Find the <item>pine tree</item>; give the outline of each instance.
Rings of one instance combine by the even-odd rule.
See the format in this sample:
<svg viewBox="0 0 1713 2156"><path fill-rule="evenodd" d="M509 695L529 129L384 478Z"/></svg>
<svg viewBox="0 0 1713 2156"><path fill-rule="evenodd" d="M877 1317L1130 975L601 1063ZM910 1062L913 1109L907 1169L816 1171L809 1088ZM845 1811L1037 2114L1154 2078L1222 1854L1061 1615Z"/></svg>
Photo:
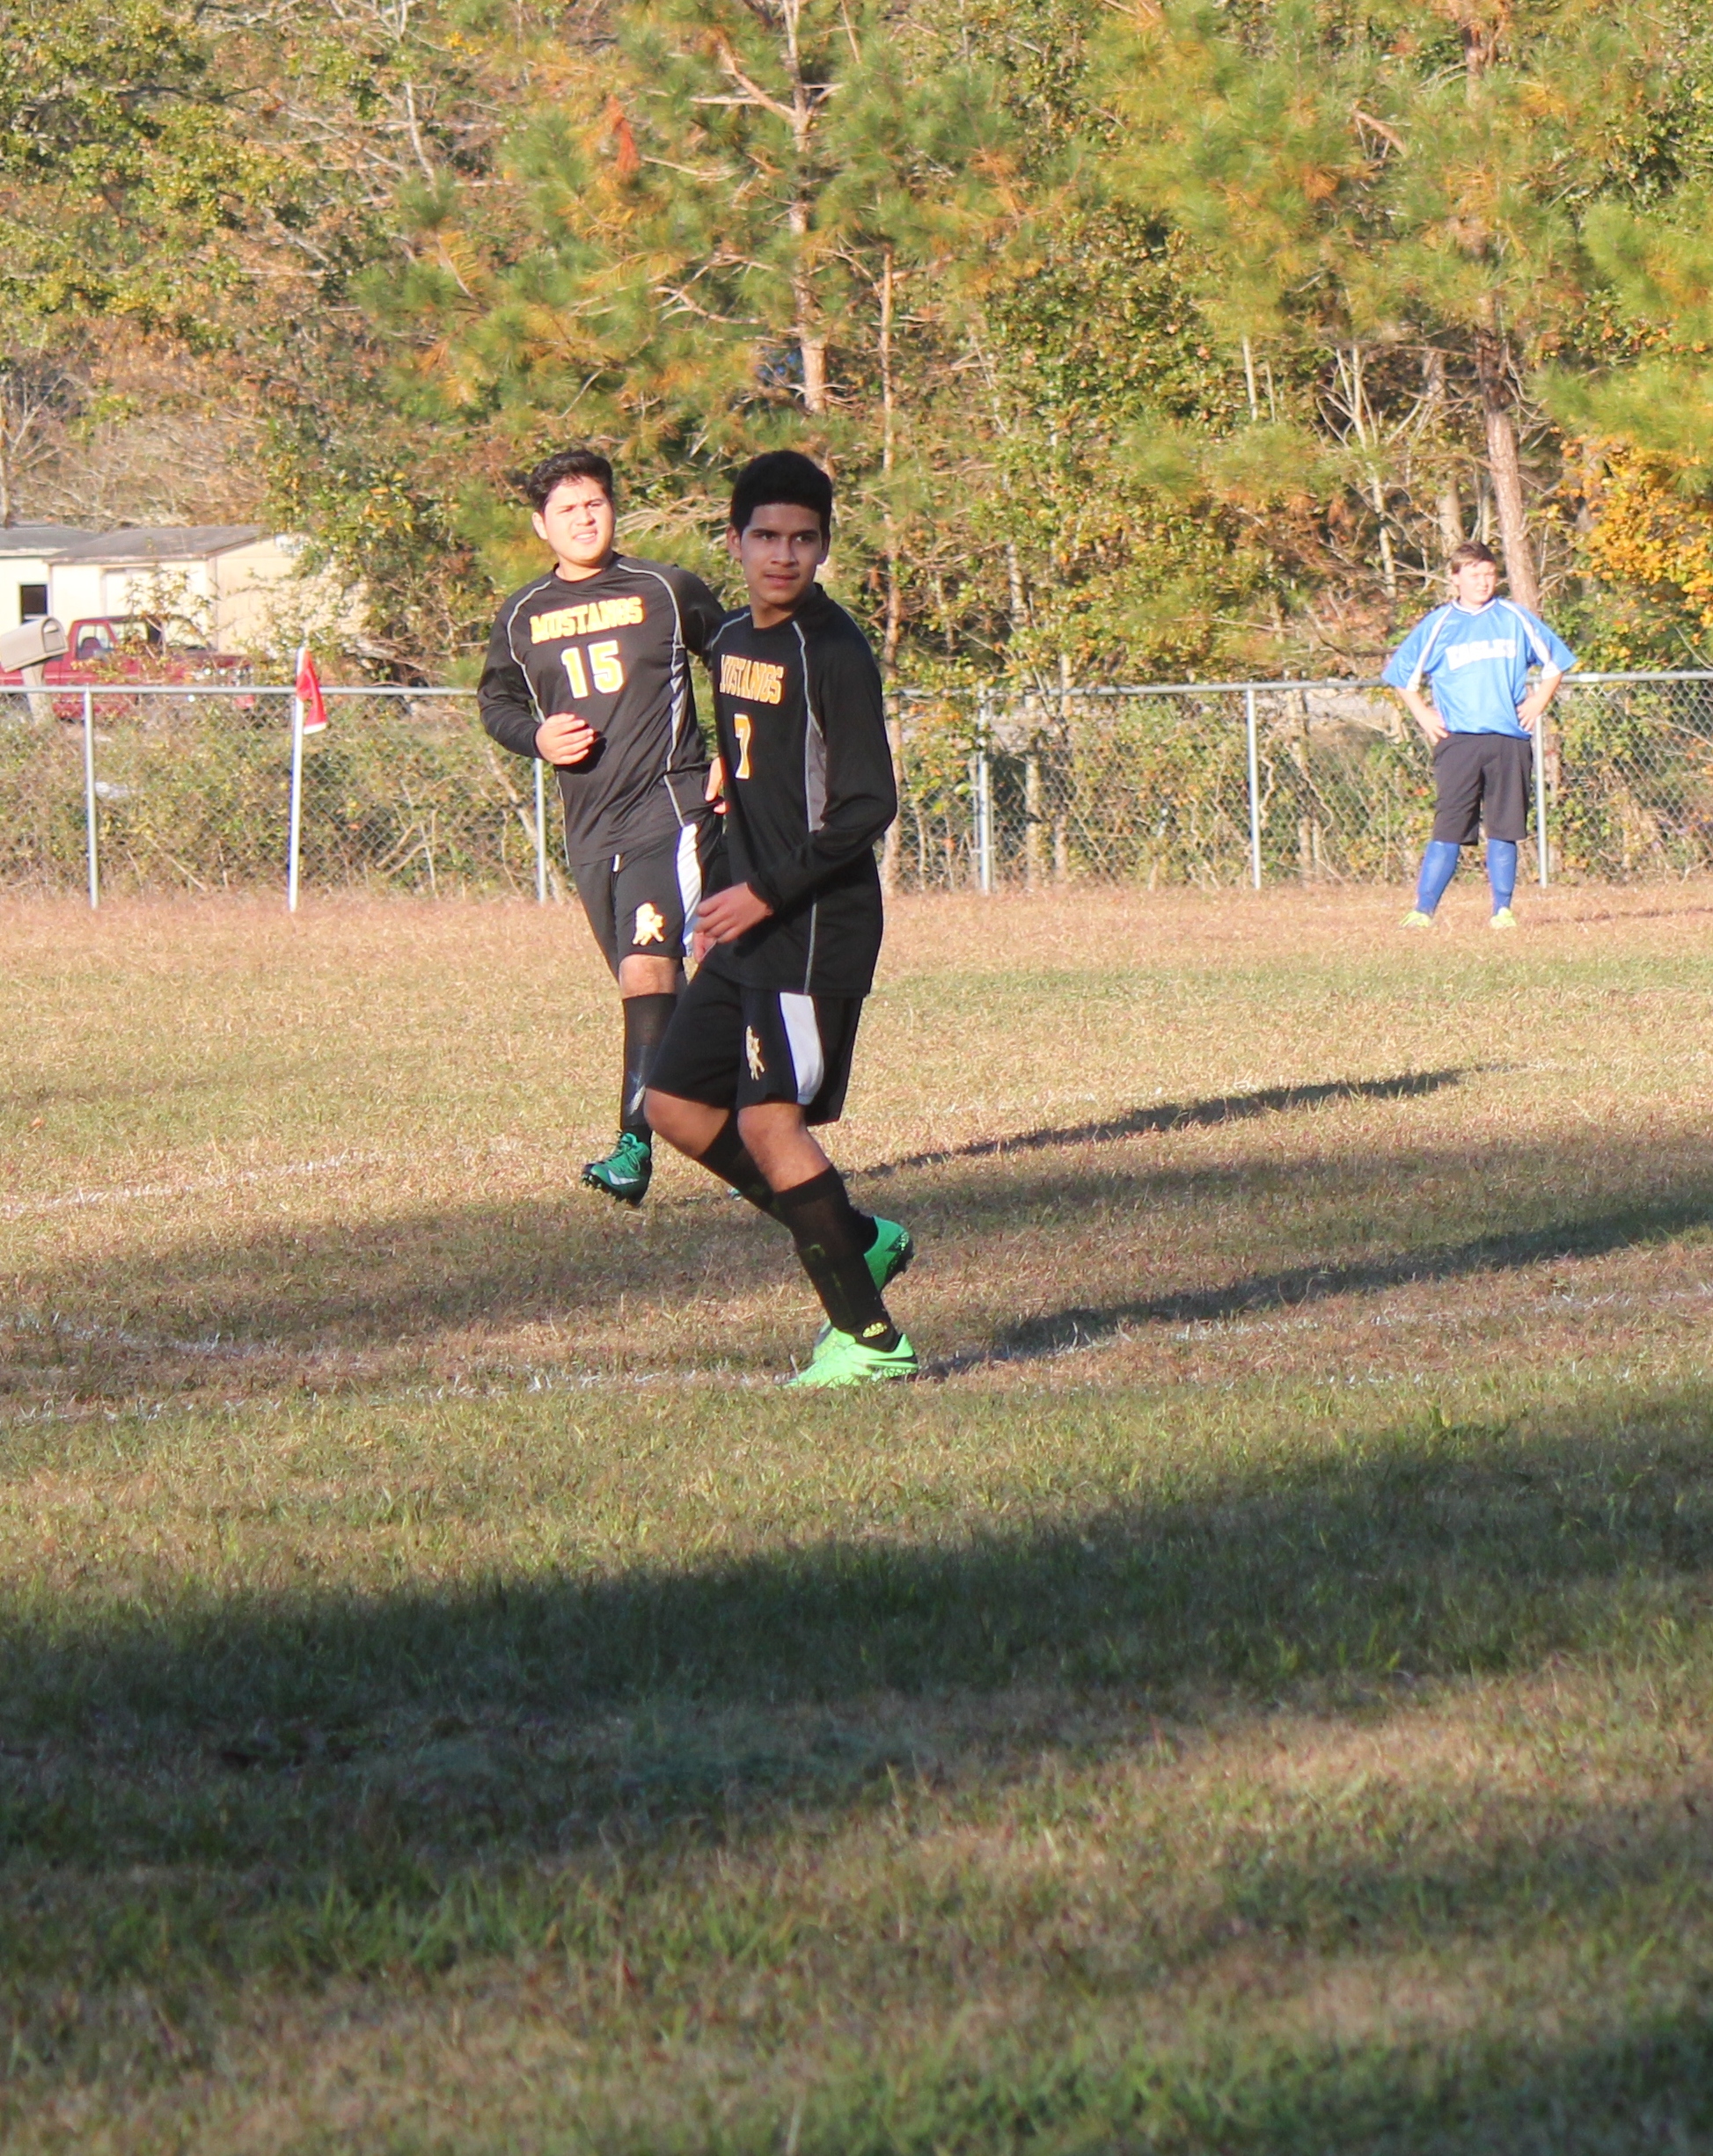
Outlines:
<svg viewBox="0 0 1713 2156"><path fill-rule="evenodd" d="M603 440L620 454L644 516L707 528L733 458L772 442L794 442L830 462L846 504L839 563L847 579L875 581L884 648L896 658L908 611L904 565L929 467L948 468L966 428L953 400L926 429L924 381L944 360L948 330L1017 216L1004 108L982 66L915 50L884 6L806 0L674 2L619 14L616 42L516 137L510 164L517 194L497 230L481 204L450 193L423 206L414 270L384 300L392 326L414 340L421 355L400 391L417 412L458 428L489 475L574 432ZM468 511L507 574L506 520L479 497Z"/></svg>
<svg viewBox="0 0 1713 2156"><path fill-rule="evenodd" d="M1587 299L1578 211L1616 179L1673 94L1657 18L1622 17L1588 0L1402 0L1365 11L1286 3L1237 16L1171 3L1129 22L1107 55L1114 97L1130 139L1115 166L1127 192L1168 216L1205 251L1203 298L1232 348L1302 383L1292 416L1339 439L1350 488L1367 507L1388 601L1396 593L1395 545L1425 566L1462 525L1453 465L1418 451L1470 413L1480 428L1473 449L1495 508L1511 590L1525 605L1540 603L1526 485L1526 387L1541 359L1575 333ZM1424 500L1412 460L1438 499Z"/></svg>

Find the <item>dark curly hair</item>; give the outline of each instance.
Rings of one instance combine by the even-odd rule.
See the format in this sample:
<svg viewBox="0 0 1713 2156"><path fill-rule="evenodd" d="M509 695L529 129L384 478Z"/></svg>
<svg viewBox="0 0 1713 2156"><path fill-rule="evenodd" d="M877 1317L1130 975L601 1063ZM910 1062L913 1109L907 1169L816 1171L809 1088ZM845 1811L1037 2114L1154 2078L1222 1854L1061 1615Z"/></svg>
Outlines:
<svg viewBox="0 0 1713 2156"><path fill-rule="evenodd" d="M601 486L610 502L615 502L614 474L611 462L602 453L583 445L555 451L519 478L520 489L535 511L543 511L554 488L564 480L578 478L595 479Z"/></svg>

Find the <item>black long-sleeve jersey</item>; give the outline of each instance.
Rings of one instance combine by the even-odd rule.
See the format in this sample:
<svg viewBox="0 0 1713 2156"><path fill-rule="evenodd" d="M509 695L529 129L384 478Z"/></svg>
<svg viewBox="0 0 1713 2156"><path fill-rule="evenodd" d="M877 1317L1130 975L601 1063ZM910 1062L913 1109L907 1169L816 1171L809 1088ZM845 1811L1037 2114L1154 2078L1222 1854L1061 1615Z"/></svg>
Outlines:
<svg viewBox="0 0 1713 2156"><path fill-rule="evenodd" d="M816 585L787 621L763 631L746 610L728 618L709 644L716 720L729 806L726 819L729 882L750 885L775 910L736 943L715 947L707 963L745 985L836 996L862 996L870 988L882 932L882 891L873 847L897 815L897 792L885 727L881 676L873 652L855 622Z"/></svg>
<svg viewBox="0 0 1713 2156"><path fill-rule="evenodd" d="M706 652L726 612L702 581L679 567L617 555L597 575L573 583L551 572L508 597L499 613L481 677L479 702L483 726L497 742L517 755L534 757L536 728L546 716L572 712L596 730L600 738L582 763L556 771L564 807L567 856L577 866L660 842L701 815L709 760L696 720L689 656Z"/></svg>

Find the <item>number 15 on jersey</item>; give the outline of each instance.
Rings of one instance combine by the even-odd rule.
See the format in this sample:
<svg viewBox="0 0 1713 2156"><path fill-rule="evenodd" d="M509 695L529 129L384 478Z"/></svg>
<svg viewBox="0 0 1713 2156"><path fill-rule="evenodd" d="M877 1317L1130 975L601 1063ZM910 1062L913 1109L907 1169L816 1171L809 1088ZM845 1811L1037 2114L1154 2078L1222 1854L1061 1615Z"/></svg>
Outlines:
<svg viewBox="0 0 1713 2156"><path fill-rule="evenodd" d="M580 699L589 696L591 675L595 690L604 694L616 694L623 688L626 677L620 656L619 640L615 639L592 643L587 648L587 667L583 650L575 646L567 648L562 656L573 695Z"/></svg>

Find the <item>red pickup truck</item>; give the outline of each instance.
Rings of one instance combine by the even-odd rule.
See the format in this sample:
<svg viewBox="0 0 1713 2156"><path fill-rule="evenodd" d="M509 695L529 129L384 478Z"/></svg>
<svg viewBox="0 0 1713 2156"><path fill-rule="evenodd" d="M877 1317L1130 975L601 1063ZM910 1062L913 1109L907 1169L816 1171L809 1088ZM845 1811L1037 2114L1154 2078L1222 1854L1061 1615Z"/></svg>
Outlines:
<svg viewBox="0 0 1713 2156"><path fill-rule="evenodd" d="M78 618L69 625L65 654L45 661L40 678L41 688L53 692L55 715L66 720L82 716L82 696L67 697L65 690L140 683L188 686L242 681L252 661L244 656L214 652L201 639L201 632L187 618L166 615ZM0 690L34 687L19 672L0 669Z"/></svg>

